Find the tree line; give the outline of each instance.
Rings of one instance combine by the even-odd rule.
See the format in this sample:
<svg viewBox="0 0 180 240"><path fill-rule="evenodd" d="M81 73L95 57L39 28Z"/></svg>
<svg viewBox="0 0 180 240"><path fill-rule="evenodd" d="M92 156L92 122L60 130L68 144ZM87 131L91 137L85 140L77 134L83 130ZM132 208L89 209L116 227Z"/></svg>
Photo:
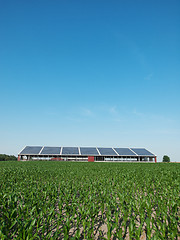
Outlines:
<svg viewBox="0 0 180 240"><path fill-rule="evenodd" d="M0 161L17 161L17 157L16 157L13 155L0 154Z"/></svg>

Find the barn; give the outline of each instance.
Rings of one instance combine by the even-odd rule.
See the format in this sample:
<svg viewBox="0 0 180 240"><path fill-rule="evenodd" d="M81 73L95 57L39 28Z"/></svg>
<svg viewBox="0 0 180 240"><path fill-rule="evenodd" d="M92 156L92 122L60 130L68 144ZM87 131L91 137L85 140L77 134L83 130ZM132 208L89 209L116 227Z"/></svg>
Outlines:
<svg viewBox="0 0 180 240"><path fill-rule="evenodd" d="M104 147L58 147L38 146L25 146L18 155L18 161L39 160L43 160L66 161L86 161L88 162L113 161L138 162L136 161L143 162L156 162L156 155L144 148L136 148Z"/></svg>

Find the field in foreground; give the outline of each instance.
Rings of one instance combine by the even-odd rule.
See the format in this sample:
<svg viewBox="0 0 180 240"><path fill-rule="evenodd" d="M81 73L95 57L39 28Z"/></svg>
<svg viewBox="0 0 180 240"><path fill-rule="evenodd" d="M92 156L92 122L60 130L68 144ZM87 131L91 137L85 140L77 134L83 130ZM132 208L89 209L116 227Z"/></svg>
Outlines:
<svg viewBox="0 0 180 240"><path fill-rule="evenodd" d="M62 162L46 162L0 162L0 239L112 239L179 239L180 205L179 199L180 171L180 167L178 163L167 164L141 163L84 163Z"/></svg>

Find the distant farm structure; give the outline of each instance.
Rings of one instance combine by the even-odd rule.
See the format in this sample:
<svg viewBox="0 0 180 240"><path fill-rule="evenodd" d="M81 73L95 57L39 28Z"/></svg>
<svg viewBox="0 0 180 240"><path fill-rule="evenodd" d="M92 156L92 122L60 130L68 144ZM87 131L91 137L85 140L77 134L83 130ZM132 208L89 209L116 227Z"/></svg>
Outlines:
<svg viewBox="0 0 180 240"><path fill-rule="evenodd" d="M109 148L101 147L57 147L37 146L25 146L22 151L18 154L18 161L38 160L42 160L65 161L74 161L97 162L107 162L111 161L116 162L157 162L156 158L157 156L152 153L144 148L124 148L114 147L116 148L108 147Z"/></svg>

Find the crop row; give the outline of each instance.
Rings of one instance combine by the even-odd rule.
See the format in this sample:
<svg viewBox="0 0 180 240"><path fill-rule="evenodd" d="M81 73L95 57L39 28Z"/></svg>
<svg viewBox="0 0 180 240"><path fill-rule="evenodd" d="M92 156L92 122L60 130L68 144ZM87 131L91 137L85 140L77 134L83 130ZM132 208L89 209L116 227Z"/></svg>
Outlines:
<svg viewBox="0 0 180 240"><path fill-rule="evenodd" d="M40 162L0 162L0 239L111 239L139 239L145 237L148 239L178 239L180 227L180 212L179 208L180 204L179 198L180 170L178 164L128 163L87 163L53 162L40 161Z"/></svg>

